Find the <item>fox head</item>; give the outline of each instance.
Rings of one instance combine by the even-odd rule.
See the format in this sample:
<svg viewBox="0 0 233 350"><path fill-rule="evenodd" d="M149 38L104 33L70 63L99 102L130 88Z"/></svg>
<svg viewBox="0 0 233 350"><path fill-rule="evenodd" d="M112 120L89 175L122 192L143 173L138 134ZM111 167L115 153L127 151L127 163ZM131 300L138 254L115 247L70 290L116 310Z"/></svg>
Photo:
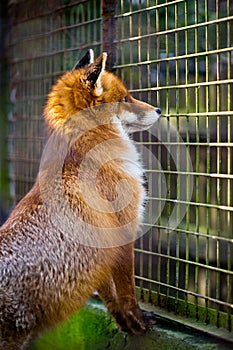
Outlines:
<svg viewBox="0 0 233 350"><path fill-rule="evenodd" d="M160 108L156 108L146 103L133 98L121 80L112 73L105 71L107 57L107 53L102 53L95 61L93 51L90 48L87 52L74 67L73 70L63 75L54 86L49 96L47 104L45 108L45 117L51 130L58 129L70 117L79 111L103 104L111 103L117 106L117 110L112 121L119 122L122 124L124 130L128 133L144 130L150 128L159 117L161 113Z"/></svg>

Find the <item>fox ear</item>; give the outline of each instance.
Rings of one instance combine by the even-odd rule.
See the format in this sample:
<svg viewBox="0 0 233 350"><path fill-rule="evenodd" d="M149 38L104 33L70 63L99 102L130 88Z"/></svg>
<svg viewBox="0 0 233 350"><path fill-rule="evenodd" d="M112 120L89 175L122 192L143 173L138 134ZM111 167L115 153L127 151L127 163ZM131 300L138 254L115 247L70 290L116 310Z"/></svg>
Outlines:
<svg viewBox="0 0 233 350"><path fill-rule="evenodd" d="M92 64L94 61L94 53L92 49L89 49L86 53L76 64L73 68L72 70L75 70L86 67L88 65Z"/></svg>
<svg viewBox="0 0 233 350"><path fill-rule="evenodd" d="M107 53L104 52L95 60L93 64L89 65L91 66L87 68L86 72L87 76L87 80L89 80L94 88L95 88L95 95L99 96L101 95L103 91L102 84L102 74L103 74L105 70L107 57Z"/></svg>

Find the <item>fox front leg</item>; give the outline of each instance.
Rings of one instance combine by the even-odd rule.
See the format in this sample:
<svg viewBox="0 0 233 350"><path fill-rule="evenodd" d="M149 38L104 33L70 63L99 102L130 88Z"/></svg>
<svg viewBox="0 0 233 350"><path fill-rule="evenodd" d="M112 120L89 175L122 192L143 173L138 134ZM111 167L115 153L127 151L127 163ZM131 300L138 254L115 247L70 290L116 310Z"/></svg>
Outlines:
<svg viewBox="0 0 233 350"><path fill-rule="evenodd" d="M136 334L140 334L144 332L146 328L142 312L137 303L135 291L134 278L134 262L133 243L120 248L120 255L117 264L112 269L112 275L106 283L100 288L99 293L100 296L103 301L121 329L126 332Z"/></svg>

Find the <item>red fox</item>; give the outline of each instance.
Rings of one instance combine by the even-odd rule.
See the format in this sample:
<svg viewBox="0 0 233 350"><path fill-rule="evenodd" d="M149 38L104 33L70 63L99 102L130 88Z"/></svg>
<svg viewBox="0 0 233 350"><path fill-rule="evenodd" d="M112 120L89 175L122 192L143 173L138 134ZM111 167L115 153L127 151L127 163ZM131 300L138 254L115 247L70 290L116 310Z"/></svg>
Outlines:
<svg viewBox="0 0 233 350"><path fill-rule="evenodd" d="M103 53L95 60L91 49L86 54L71 71L63 75L52 89L45 108L44 115L49 131L50 139L56 134L58 142L49 148L49 158L45 153L35 184L28 194L20 201L0 230L0 349L26 349L31 341L40 333L64 320L82 306L96 290L122 330L134 334L140 334L145 331L147 320L139 308L136 300L134 282L134 263L133 244L142 221L146 192L143 185L143 171L139 155L128 133L149 128L160 117L161 110L133 98L120 79L113 74L105 71L107 54ZM63 138L67 147L57 171L56 166L62 147Z"/></svg>

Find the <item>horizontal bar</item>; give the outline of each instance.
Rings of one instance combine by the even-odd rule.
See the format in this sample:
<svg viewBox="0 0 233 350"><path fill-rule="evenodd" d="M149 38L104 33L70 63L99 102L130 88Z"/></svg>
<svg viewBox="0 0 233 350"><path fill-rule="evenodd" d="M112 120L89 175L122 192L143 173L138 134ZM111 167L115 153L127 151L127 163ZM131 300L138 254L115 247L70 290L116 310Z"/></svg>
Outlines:
<svg viewBox="0 0 233 350"><path fill-rule="evenodd" d="M193 292L189 290L185 290L181 288L158 281L153 280L143 277L135 275L135 277L136 279L151 283L162 286L166 288L175 290L183 293L187 295L191 295L195 297L196 297L213 302L218 304L223 305L232 309L233 309L233 304L232 304L225 302L222 301L218 299L212 298L208 296L203 295L198 293Z"/></svg>
<svg viewBox="0 0 233 350"><path fill-rule="evenodd" d="M165 91L173 89L178 90L176 89L191 88L199 88L203 86L205 87L212 86L217 86L227 84L231 84L233 83L233 79L226 79L222 80L218 80L212 81L205 82L207 81L194 83L176 85L162 86L152 87L148 88L134 89L128 90L131 92L139 92L156 91L160 91L165 90Z"/></svg>
<svg viewBox="0 0 233 350"><path fill-rule="evenodd" d="M23 58L19 58L9 59L9 61L11 64L15 64L20 63L25 61L27 62L33 60L44 58L53 57L58 55L59 54L63 54L69 52L76 52L79 50L89 49L90 47L90 43L86 43L88 44L80 44L78 47L60 50L57 50L49 53L49 52L35 56L27 56ZM100 41L96 41L91 43L92 47L95 46L101 45L102 42ZM47 76L45 75L44 75L45 77ZM25 80L27 80L26 78Z"/></svg>
<svg viewBox="0 0 233 350"><path fill-rule="evenodd" d="M216 19L211 21L203 22L186 26L182 27L175 28L162 31L148 34L142 35L140 35L124 39L119 39L118 42L120 43L136 41L140 41L138 40L154 37L158 37L158 36L171 34L179 32L186 31L186 32L191 29L197 29L203 27L207 27L208 25L219 24L223 22L231 22L229 21L233 20L233 16L228 16L230 17L225 17Z"/></svg>
<svg viewBox="0 0 233 350"><path fill-rule="evenodd" d="M233 242L233 238L229 238L221 236L217 236L212 234L208 234L199 232L191 231L186 229L182 229L178 227L174 230L178 233L192 235L198 237L207 238L211 240L211 239L215 241L220 241L232 244ZM163 225L157 224L153 224L143 223L143 225L153 228L159 229L170 232L172 230L170 227Z"/></svg>
<svg viewBox="0 0 233 350"><path fill-rule="evenodd" d="M200 263L195 261L183 259L178 257L176 257L169 255L164 254L151 251L148 251L137 248L134 248L135 251L139 253L149 255L167 259L190 265L194 265L194 266L202 268L216 272L218 272L233 276L233 271L227 270L217 267Z"/></svg>
<svg viewBox="0 0 233 350"><path fill-rule="evenodd" d="M51 35L66 31L80 27L81 28L86 25L96 23L101 23L101 17L98 18L92 19L91 19L85 22L77 23L76 23L72 25L60 27L50 31L44 32L39 34L29 35L26 37L21 38L17 41L11 41L8 46L11 47L13 47L19 44L22 44L23 42L34 41L38 39L49 37L51 37ZM75 37L74 40L75 42Z"/></svg>
<svg viewBox="0 0 233 350"><path fill-rule="evenodd" d="M35 182L35 178L28 178L30 177L24 178L20 178L22 177L18 178L18 177L11 174L8 177L8 178L10 181L23 183L30 184L34 184ZM18 195L17 193L16 195Z"/></svg>
<svg viewBox="0 0 233 350"><path fill-rule="evenodd" d="M185 113L182 112L178 114L173 114L175 113L169 114L165 114L162 116L171 117L179 117L177 116L184 117L193 117L214 116L212 117L221 116L233 116L233 111L231 110L227 110L229 111L219 111L215 112L205 111L201 112ZM188 88L188 87L189 86L185 87Z"/></svg>
<svg viewBox="0 0 233 350"><path fill-rule="evenodd" d="M162 141L150 142L146 142L140 141L142 142L135 142L136 144L147 145L159 145L178 146L187 146L206 147L229 147L227 148L233 147L233 143L231 142L188 142L184 141L182 142Z"/></svg>
<svg viewBox="0 0 233 350"><path fill-rule="evenodd" d="M208 51L204 51L195 53L191 53L183 55L177 56L167 57L153 60L149 60L132 63L125 64L119 65L117 65L113 68L118 69L119 67L119 69L131 67L136 67L145 65L156 64L164 62L175 61L179 61L182 59L197 58L203 56L215 55L218 54L223 53L227 53L233 51L233 47L226 47L228 48L217 49Z"/></svg>
<svg viewBox="0 0 233 350"><path fill-rule="evenodd" d="M156 201L163 201L178 204L182 204L186 205L193 206L203 207L216 209L225 211L229 211L233 212L233 207L229 206L214 204L205 203L199 202L190 202L178 199L165 198L153 197L149 197L148 195L148 199Z"/></svg>
<svg viewBox="0 0 233 350"><path fill-rule="evenodd" d="M11 162L13 161L15 164L18 163L27 163L31 164L29 163L38 164L40 162L40 158L36 159L28 158L21 158L17 156L18 157L13 156L9 156L8 158L7 156L7 160ZM35 182L35 179L34 180Z"/></svg>
<svg viewBox="0 0 233 350"><path fill-rule="evenodd" d="M46 137L34 136L36 137L31 137L27 135L23 135L21 136L10 134L7 138L11 141L33 142L41 142L41 143L45 141L46 139ZM41 121L42 123L43 119L36 119L36 121ZM34 118L33 120L35 120ZM31 123L31 120L30 121Z"/></svg>
<svg viewBox="0 0 233 350"><path fill-rule="evenodd" d="M25 119L21 118L23 119L19 119L13 115L12 117L12 115L8 117L8 120L9 124L14 125L20 121L21 123L21 121L25 121ZM30 120L30 122L43 122L43 116L33 116ZM16 137L17 139L17 136ZM20 136L19 137L20 139Z"/></svg>
<svg viewBox="0 0 233 350"><path fill-rule="evenodd" d="M31 75L27 77L21 77L19 78L21 79L17 78L11 80L14 81L15 84L20 83L34 82L38 80L42 80L50 78L55 78L60 76L65 73L64 72L64 71L59 70L58 72L58 70L53 72L48 72L48 74L41 74ZM37 59L36 57L35 61Z"/></svg>
<svg viewBox="0 0 233 350"><path fill-rule="evenodd" d="M177 175L202 176L206 177L215 178L226 179L233 180L233 175L229 174L224 174L210 173L206 173L183 171L164 170L146 169L145 172L148 173L155 173L162 174L160 173L166 174Z"/></svg>
<svg viewBox="0 0 233 350"><path fill-rule="evenodd" d="M135 10L131 12L126 12L122 14L116 15L116 18L123 18L131 16L134 14L139 14L145 12L150 12L150 11L166 7L180 3L184 3L186 1L184 0L175 0L173 1L168 2L170 3L165 3L152 6L144 8L144 9Z"/></svg>
<svg viewBox="0 0 233 350"><path fill-rule="evenodd" d="M38 20L39 18L48 16L65 9L67 8L74 7L81 4L82 3L87 3L90 1L88 0L79 0L75 1L71 1L73 2L65 5L60 5L52 6L52 8L50 9L46 9L49 7L45 6L44 7L44 13L36 12L36 17L34 16L27 16L22 19L21 20L22 16L17 16L17 20L16 23L22 23L27 22L36 18ZM17 9L16 14L20 13L18 12L28 15L31 12L29 11L25 11L25 8L27 8L27 3L25 0L23 4L12 4L9 6L10 14L15 12L12 11L12 9Z"/></svg>

